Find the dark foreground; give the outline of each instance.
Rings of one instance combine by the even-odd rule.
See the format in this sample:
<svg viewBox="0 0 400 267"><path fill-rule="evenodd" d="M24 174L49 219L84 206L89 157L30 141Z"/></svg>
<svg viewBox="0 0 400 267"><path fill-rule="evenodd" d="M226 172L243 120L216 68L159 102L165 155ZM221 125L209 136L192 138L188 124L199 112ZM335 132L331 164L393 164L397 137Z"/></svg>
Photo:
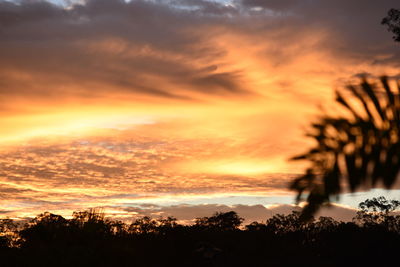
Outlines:
<svg viewBox="0 0 400 267"><path fill-rule="evenodd" d="M235 212L218 213L213 216L197 219L194 225L186 226L180 225L172 218L154 220L146 217L137 220L130 224L107 220L97 211L76 212L71 220L57 215L45 213L37 217L28 224L18 227L12 220L1 220L0 254L1 258L0 266L218 266L397 266L400 246L400 216L391 216L388 211L371 212L366 209L359 212L352 222L344 223L323 216L314 222L302 223L299 219L299 214L295 213L286 216L278 215L268 220L265 224L255 223L242 227L242 220Z"/></svg>

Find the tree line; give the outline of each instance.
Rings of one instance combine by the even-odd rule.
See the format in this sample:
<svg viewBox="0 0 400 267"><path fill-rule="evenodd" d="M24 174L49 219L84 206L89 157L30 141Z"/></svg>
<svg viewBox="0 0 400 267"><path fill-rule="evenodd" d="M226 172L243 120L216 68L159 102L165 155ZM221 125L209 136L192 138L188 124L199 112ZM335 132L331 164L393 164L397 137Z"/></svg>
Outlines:
<svg viewBox="0 0 400 267"><path fill-rule="evenodd" d="M131 223L108 219L100 210L93 209L74 213L71 219L47 212L39 215L24 225L20 225L11 219L0 219L0 244L1 266L221 266L335 266L383 264L389 263L396 254L400 243L400 216L393 212L400 206L400 202L379 197L361 202L356 215L351 222L337 221L329 217L320 217L316 219L305 221L301 219L301 213L296 212L286 215L278 214L262 223L257 221L243 226L243 219L235 212L216 213L209 217L197 218L192 225L181 225L176 218L170 217L157 219L148 217L137 218Z"/></svg>

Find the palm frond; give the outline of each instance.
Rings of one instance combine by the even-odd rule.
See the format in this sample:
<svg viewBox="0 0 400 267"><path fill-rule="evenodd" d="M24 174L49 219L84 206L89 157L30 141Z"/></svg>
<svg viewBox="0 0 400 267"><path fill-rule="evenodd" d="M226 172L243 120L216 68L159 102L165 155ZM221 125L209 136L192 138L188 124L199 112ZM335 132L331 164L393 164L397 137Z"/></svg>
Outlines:
<svg viewBox="0 0 400 267"><path fill-rule="evenodd" d="M351 94L346 100L344 92L337 91L336 96L337 103L347 111L348 115L338 116L325 115L312 125L313 132L307 134L317 142L317 146L312 148L308 152L293 158L293 160L308 160L312 165L306 170L304 175L298 177L291 183L291 189L298 192L297 201L307 200L307 204L303 211L303 217L309 217L315 213L322 204L330 202L331 198L343 191L345 184L352 193L362 186L373 187L379 183L386 188L391 188L399 176L400 168L400 100L399 87L395 90L391 88L387 77L381 77L379 86L369 82L364 78L359 85L349 85L343 89Z"/></svg>

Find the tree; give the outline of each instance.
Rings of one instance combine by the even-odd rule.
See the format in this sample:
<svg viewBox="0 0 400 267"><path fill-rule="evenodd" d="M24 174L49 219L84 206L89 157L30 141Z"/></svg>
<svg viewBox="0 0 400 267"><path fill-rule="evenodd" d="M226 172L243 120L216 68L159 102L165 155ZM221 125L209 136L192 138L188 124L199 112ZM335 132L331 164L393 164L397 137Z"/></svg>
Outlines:
<svg viewBox="0 0 400 267"><path fill-rule="evenodd" d="M400 201L396 200L387 200L385 197L381 196L377 198L368 199L364 201L359 204L359 210L356 216L353 220L357 222L366 227L377 225L383 226L387 229L391 230L398 229L398 222L397 217L390 216L390 213L396 210L400 205Z"/></svg>
<svg viewBox="0 0 400 267"><path fill-rule="evenodd" d="M323 230L327 231L336 229L336 228L339 224L339 222L334 219L330 217L328 217L322 216L318 218L318 222L317 220L314 225L316 229Z"/></svg>
<svg viewBox="0 0 400 267"><path fill-rule="evenodd" d="M17 234L18 224L11 219L0 219L0 249L6 247L10 247L14 246L18 243L19 239L19 237Z"/></svg>
<svg viewBox="0 0 400 267"><path fill-rule="evenodd" d="M346 114L342 116L323 115L317 122L312 124L312 130L308 135L316 141L317 145L304 154L292 159L297 160L308 160L311 164L304 174L294 180L290 187L298 192L297 201L307 200L307 204L303 210L303 218L306 219L317 211L322 204L329 203L333 196L338 196L346 184L349 190L353 192L362 186L375 187L380 184L387 188L391 188L399 174L400 168L400 90L399 83L393 90L387 77L381 77L380 86L370 82L364 77L359 85L351 84L344 88L336 91L336 101Z"/></svg>
<svg viewBox="0 0 400 267"><path fill-rule="evenodd" d="M388 29L388 31L392 32L394 34L393 38L396 42L400 42L400 10L394 9L390 9L387 16L384 18L383 19L381 23L383 25L387 25Z"/></svg>
<svg viewBox="0 0 400 267"><path fill-rule="evenodd" d="M39 244L47 243L60 242L66 239L69 235L69 227L68 220L59 215L53 214L48 212L44 212L33 219L27 224L25 226L19 233L21 240L24 246L33 246Z"/></svg>
<svg viewBox="0 0 400 267"><path fill-rule="evenodd" d="M238 229L244 220L243 218L239 217L237 213L233 211L229 211L231 212L218 212L213 215L214 216L209 217L197 218L195 221L195 226L200 228L207 229L212 229L226 231L230 231Z"/></svg>
<svg viewBox="0 0 400 267"><path fill-rule="evenodd" d="M267 220L266 225L268 230L271 231L276 234L285 234L289 232L301 231L302 230L308 229L313 222L312 223L313 220L308 221L310 222L305 222L300 219L300 212L296 211L292 211L292 213L288 215L278 214Z"/></svg>
<svg viewBox="0 0 400 267"><path fill-rule="evenodd" d="M396 200L388 200L383 196L381 196L377 198L368 199L358 204L361 211L366 213L369 212L377 212L385 214L388 214L393 211L400 207L400 201Z"/></svg>
<svg viewBox="0 0 400 267"><path fill-rule="evenodd" d="M156 233L157 231L158 224L157 221L147 216L144 216L144 217L136 219L129 227L129 231L132 233L137 234L145 234Z"/></svg>
<svg viewBox="0 0 400 267"><path fill-rule="evenodd" d="M102 209L94 208L84 211L73 212L73 217L69 224L74 226L81 231L85 232L88 235L93 237L103 235L109 235L113 234L115 229L109 220L105 219L105 215Z"/></svg>

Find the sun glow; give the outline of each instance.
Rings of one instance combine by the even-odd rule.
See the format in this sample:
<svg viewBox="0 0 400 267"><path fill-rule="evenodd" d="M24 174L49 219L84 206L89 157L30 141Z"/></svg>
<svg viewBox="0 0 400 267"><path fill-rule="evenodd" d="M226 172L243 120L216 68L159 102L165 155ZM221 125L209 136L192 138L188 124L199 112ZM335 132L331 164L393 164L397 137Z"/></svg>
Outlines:
<svg viewBox="0 0 400 267"><path fill-rule="evenodd" d="M254 175L270 173L282 173L287 171L285 168L286 163L286 159L274 159L270 160L250 159L252 158L244 159L245 158L240 159L236 158L230 159L220 159L217 158L209 160L198 160L186 162L182 162L172 167L182 172L193 173L206 173L222 175L226 174L233 175Z"/></svg>
<svg viewBox="0 0 400 267"><path fill-rule="evenodd" d="M275 172L276 170L274 167L269 164L251 161L246 162L245 160L244 162L238 161L233 161L229 162L230 161L227 162L209 166L211 172L215 171L215 172L223 174L232 174L245 175L258 174Z"/></svg>
<svg viewBox="0 0 400 267"><path fill-rule="evenodd" d="M0 135L0 140L4 143L12 143L24 141L28 141L34 138L72 136L77 136L92 135L106 129L116 129L121 130L132 127L136 125L146 125L155 123L151 115L134 114L134 112L120 111L116 108L102 110L92 109L94 110L80 111L62 110L45 114L19 115L8 118L1 118L0 121L5 128Z"/></svg>

